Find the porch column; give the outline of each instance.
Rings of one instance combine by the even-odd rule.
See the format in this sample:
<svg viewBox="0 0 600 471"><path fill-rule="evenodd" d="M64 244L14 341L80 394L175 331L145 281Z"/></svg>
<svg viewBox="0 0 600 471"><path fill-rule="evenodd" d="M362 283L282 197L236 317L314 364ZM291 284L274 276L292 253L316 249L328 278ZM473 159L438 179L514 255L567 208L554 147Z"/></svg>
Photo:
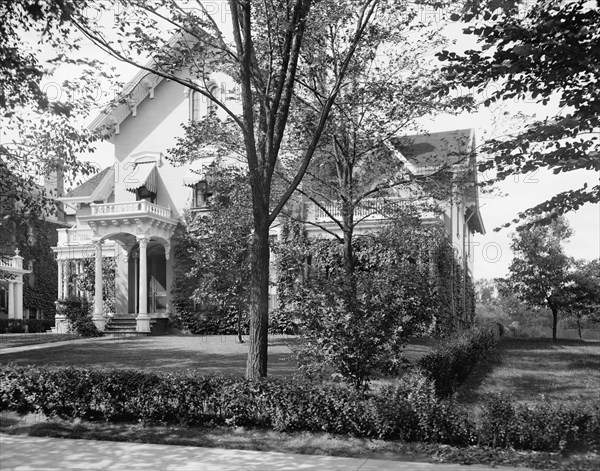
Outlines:
<svg viewBox="0 0 600 471"><path fill-rule="evenodd" d="M103 314L103 306L102 295L103 291L102 280L102 240L94 240L95 250L95 283L94 306L94 312L93 319L94 323L99 330L104 331L106 319Z"/></svg>
<svg viewBox="0 0 600 471"><path fill-rule="evenodd" d="M147 252L148 238L138 238L139 246L139 280L138 284L139 288L139 312L137 318L136 317L137 323L136 330L139 332L143 332L150 333L150 318L147 312Z"/></svg>
<svg viewBox="0 0 600 471"><path fill-rule="evenodd" d="M9 280L8 283L8 289L9 287L8 294L9 297L8 302L8 319L12 319L16 318L15 313L15 284L14 280Z"/></svg>
<svg viewBox="0 0 600 471"><path fill-rule="evenodd" d="M15 319L23 319L24 315L23 314L23 282L22 275L17 275L14 285L15 303L14 302L15 310Z"/></svg>
<svg viewBox="0 0 600 471"><path fill-rule="evenodd" d="M63 273L64 263L62 260L58 260L58 298L59 300L63 299L64 294L63 291L63 279L64 275Z"/></svg>
<svg viewBox="0 0 600 471"><path fill-rule="evenodd" d="M13 291L14 295L14 318L19 319L23 319L23 278L21 273L15 276ZM20 256L17 248L13 257L12 266L17 269L21 270L23 267L23 257Z"/></svg>

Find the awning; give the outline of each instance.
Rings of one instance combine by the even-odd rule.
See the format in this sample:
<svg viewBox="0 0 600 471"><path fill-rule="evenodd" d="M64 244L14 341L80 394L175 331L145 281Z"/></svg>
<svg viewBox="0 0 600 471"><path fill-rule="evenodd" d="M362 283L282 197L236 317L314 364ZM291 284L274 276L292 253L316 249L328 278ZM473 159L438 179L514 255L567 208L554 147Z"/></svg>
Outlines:
<svg viewBox="0 0 600 471"><path fill-rule="evenodd" d="M157 190L156 181L156 162L143 162L141 163L137 163L130 174L125 177L125 189L132 192L136 192L139 188L144 187L149 191L155 194Z"/></svg>
<svg viewBox="0 0 600 471"><path fill-rule="evenodd" d="M201 181L206 180L205 167L206 169L206 163L201 160L195 160L191 165L184 177L183 181L183 185L192 187Z"/></svg>

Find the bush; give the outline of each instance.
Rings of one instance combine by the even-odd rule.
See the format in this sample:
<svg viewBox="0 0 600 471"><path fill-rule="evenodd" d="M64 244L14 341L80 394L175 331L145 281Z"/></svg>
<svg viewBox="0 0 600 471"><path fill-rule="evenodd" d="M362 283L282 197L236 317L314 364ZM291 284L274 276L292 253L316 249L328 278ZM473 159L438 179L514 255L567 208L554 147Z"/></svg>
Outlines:
<svg viewBox="0 0 600 471"><path fill-rule="evenodd" d="M102 336L102 332L98 330L93 321L91 313L94 306L86 299L74 297L57 301L57 314L66 316L69 326L69 330L83 337L97 337Z"/></svg>
<svg viewBox="0 0 600 471"><path fill-rule="evenodd" d="M256 382L218 376L203 377L193 373L161 374L131 370L91 370L71 368L48 369L10 366L0 369L0 410L13 410L21 413L40 412L50 416L91 420L193 425L222 424L232 426L268 427L281 431L322 431L330 433L385 439L417 440L463 446L476 443L489 446L555 451L586 447L596 451L600 434L600 409L596 407L566 407L547 404L534 407L515 405L504 399L494 399L486 406L478 424L454 401L440 400L432 383L418 369L408 373L395 383L376 393L365 394L344 386L301 381L272 379Z"/></svg>
<svg viewBox="0 0 600 471"><path fill-rule="evenodd" d="M497 397L491 399L484 407L481 422L480 438L483 443L495 447L511 447L541 451L561 451L576 448L597 451L600 444L600 406L577 405L569 407L547 403L533 405L515 404L505 398Z"/></svg>
<svg viewBox="0 0 600 471"><path fill-rule="evenodd" d="M417 364L434 383L438 394L442 397L448 397L467 379L473 368L495 344L497 339L494 331L490 329L474 328L460 333L447 340L438 347L420 359Z"/></svg>
<svg viewBox="0 0 600 471"><path fill-rule="evenodd" d="M0 319L0 334L11 333L43 333L51 329L55 325L54 320L48 319Z"/></svg>

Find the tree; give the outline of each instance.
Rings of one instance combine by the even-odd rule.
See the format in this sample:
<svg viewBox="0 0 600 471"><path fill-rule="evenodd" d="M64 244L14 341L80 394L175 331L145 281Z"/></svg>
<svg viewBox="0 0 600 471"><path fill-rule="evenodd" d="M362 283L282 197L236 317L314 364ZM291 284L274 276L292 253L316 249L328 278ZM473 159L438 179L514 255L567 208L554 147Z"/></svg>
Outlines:
<svg viewBox="0 0 600 471"><path fill-rule="evenodd" d="M549 307L552 312L552 335L554 342L557 337L557 328L558 314L568 304L565 289L569 282L569 270L572 264L572 259L565 254L562 245L573 233L564 218L560 217L547 225L533 227L518 232L512 239L511 248L514 254L514 258L509 267L509 276L506 280L509 288L513 290L522 301L532 306Z"/></svg>
<svg viewBox="0 0 600 471"><path fill-rule="evenodd" d="M269 280L269 228L301 181L314 153L329 114L345 81L347 71L356 64L355 53L370 36L378 31L374 21L384 15L393 16L402 14L406 6L391 0L329 1L293 0L259 3L248 0L228 0L233 40L228 42L218 23L202 2L195 3L196 9L189 9L187 3L167 0L151 5L141 0L124 0L120 3L125 9L115 14L117 40L111 41L91 19L80 16L73 22L85 36L114 57L185 86L208 98L228 116L228 122L220 123L213 132L203 135L196 148L208 144L222 148L224 143L241 142L248 169L252 200L253 226L250 286L250 341L246 377L253 379L267 375L268 294ZM311 66L310 59L318 48L317 40L332 29L346 39L337 58L321 57L339 70L338 79L324 94L316 115L316 124L292 180L277 198L272 198L273 178L286 132L292 100L299 85L300 71ZM239 84L241 92L241 114L215 95L208 78L211 71L222 71L230 74ZM150 65L141 62L135 51L152 56ZM161 32L169 28L175 35L167 40ZM236 129L237 137L226 131Z"/></svg>
<svg viewBox="0 0 600 471"><path fill-rule="evenodd" d="M423 227L416 218L412 224L406 221L369 238L354 239L353 252L355 256L354 293L349 297L343 246L336 241L319 239L310 241L297 236L293 222L284 231L284 239L275 246L280 277L278 284L278 295L282 301L279 307L297 322L304 342L299 352L301 370L312 375L325 373L330 370L357 389L365 389L374 374L396 374L403 363L402 350L408 340L416 335L430 333L437 311L435 278L430 271L427 246L434 240L435 229ZM302 254L310 254L310 261L298 256Z"/></svg>
<svg viewBox="0 0 600 471"><path fill-rule="evenodd" d="M192 296L197 304L217 306L222 316L235 315L237 319L237 329L238 341L242 344L242 319L246 316L249 297L250 261L250 243L253 225L249 189L247 174L238 168L213 165L206 170L210 175L211 196L208 201L205 211L196 214L191 220L188 226L188 231L195 249L189 255L193 261L193 267L189 274L197 283Z"/></svg>
<svg viewBox="0 0 600 471"><path fill-rule="evenodd" d="M495 89L483 103L487 106L499 100L531 98L544 105L558 97L560 111L552 118L533 122L502 139L494 139L487 142L485 147L493 158L480 165L480 170L497 169L496 179L501 180L510 175L531 172L545 167L555 174L581 169L600 171L600 141L597 132L600 127L600 90L598 86L598 77L600 65L600 4L583 0L568 1L538 0L528 10L517 1L503 1L467 2L463 19L469 21L482 17L483 22L469 25L463 32L477 36L480 46L461 55L454 52L444 51L438 54L439 60L450 62L445 68L450 84L446 91L458 84L474 88L480 92L493 83ZM600 184L590 188L585 186L558 193L550 199L525 211L514 222L527 218L539 224L546 223L567 211L576 210L585 203L597 203L600 199Z"/></svg>
<svg viewBox="0 0 600 471"><path fill-rule="evenodd" d="M579 339L582 339L581 326L582 321L588 321L594 323L600 323L600 259L590 261L580 260L575 261L567 284L564 289L565 312L570 315L575 317L578 330Z"/></svg>
<svg viewBox="0 0 600 471"><path fill-rule="evenodd" d="M0 180L2 187L0 198L0 219L38 217L51 213L56 210L55 194L50 194L39 185L41 179L57 173L71 181L79 174L87 175L94 171L93 165L78 160L80 152L89 152L98 136L82 128L75 119L89 111L91 106L98 103L99 79L108 75L101 71L97 62L72 57L72 53L78 49L78 43L72 35L73 26L70 20L73 12L85 10L90 4L86 1L18 0L0 3L0 123L2 127L2 142L0 146ZM84 67L81 77L75 77L49 88L55 96L49 97L42 83L58 65L73 64ZM41 43L55 55L45 62L39 60Z"/></svg>
<svg viewBox="0 0 600 471"><path fill-rule="evenodd" d="M451 166L464 166L471 156L469 152L457 157L454 162L440 162L442 169L431 174L409 177L399 156L399 147L411 148L411 139L397 137L418 131L418 120L425 116L432 116L440 112L468 108L471 102L469 97L431 99L432 92L443 85L441 73L426 62L426 55L446 42L437 32L427 33L427 25L417 19L416 10L399 19L378 22L377 32L369 36L366 45L356 53L357 64L346 72L346 86L341 89L325 126L315 155L298 190L300 203L307 198L333 223L333 228L311 220L305 222L316 226L328 233L343 246L345 276L350 294L354 291L354 270L356 262L353 250L356 227L377 213L391 220L404 217L403 205L419 202L421 210L428 209L419 198L437 196L438 200L449 198L451 186L462 172L453 173ZM308 85L296 99L292 127L295 135L286 152L289 156L284 159L284 166L294 167L295 149L304 147L306 138L312 137L320 102L327 90L340 79L338 70L317 54L340 60L339 53L344 40L333 29L325 34L306 74L300 79ZM423 32L423 41L417 46L412 38L415 30ZM284 211L289 217L302 219L302 211ZM444 173L453 177L442 182L440 176ZM402 193L405 201L397 201Z"/></svg>

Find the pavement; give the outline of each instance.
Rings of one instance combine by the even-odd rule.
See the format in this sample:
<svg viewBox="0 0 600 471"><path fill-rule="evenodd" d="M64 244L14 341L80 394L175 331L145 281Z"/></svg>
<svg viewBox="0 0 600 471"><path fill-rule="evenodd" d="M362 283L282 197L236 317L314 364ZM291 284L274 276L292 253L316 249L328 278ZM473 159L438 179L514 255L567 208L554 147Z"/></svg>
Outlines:
<svg viewBox="0 0 600 471"><path fill-rule="evenodd" d="M528 468L500 467L493 468L483 465L440 464L356 458L308 455L228 449L86 440L23 436L0 434L0 471L30 471L108 470L123 471L133 470L162 471L266 471L272 470L367 471L487 471L493 469L504 471L526 471Z"/></svg>

